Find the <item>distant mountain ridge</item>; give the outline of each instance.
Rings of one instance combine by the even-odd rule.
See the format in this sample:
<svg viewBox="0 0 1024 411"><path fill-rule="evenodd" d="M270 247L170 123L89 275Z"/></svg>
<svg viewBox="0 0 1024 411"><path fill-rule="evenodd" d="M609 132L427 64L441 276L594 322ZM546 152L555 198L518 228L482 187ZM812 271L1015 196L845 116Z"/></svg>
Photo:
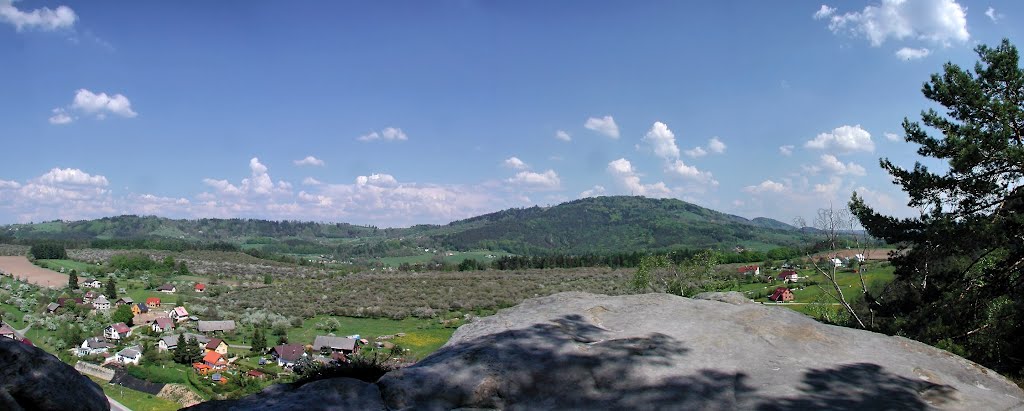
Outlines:
<svg viewBox="0 0 1024 411"><path fill-rule="evenodd" d="M231 243L247 249L256 248L277 252L312 254L335 252L345 254L364 249L366 253L404 248L439 247L455 250L488 249L505 251L517 254L592 254L679 249L717 248L724 249L736 247L759 249L806 244L810 234L785 223L765 217L750 219L720 212L675 199L656 199L626 196L606 196L580 199L549 207L513 208L455 221L445 225L418 225L406 228L381 228L340 223L325 223L247 219L211 219L177 220L151 216L121 216L82 221L58 221L30 224L17 224L0 227L0 236L22 241L46 239L86 242L130 240Z"/></svg>

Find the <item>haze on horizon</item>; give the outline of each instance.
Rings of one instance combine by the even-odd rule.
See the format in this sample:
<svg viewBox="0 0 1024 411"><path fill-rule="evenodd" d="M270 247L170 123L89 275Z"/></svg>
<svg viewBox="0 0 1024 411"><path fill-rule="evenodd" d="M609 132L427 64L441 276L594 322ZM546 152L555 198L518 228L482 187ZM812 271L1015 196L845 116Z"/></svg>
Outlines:
<svg viewBox="0 0 1024 411"><path fill-rule="evenodd" d="M0 162L0 224L138 214L175 218L232 217L343 222L389 226L447 222L511 207L551 205L587 196L626 194L676 198L741 217L770 217L787 223L830 203L843 206L855 190L882 213L916 215L877 164L880 156L910 167L917 158L914 146L902 142L901 122L932 106L920 94L921 84L947 61L971 68L976 45L1019 40L1020 3L926 0L726 5L670 2L508 3L460 1L371 4L333 3L204 3L178 4L0 0L0 55L4 56L0 120L5 155Z"/></svg>

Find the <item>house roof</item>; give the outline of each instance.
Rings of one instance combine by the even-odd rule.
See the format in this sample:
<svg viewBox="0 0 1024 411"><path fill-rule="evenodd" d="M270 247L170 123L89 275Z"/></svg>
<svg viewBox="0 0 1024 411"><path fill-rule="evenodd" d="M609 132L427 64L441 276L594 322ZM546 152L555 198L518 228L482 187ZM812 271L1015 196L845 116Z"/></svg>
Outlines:
<svg viewBox="0 0 1024 411"><path fill-rule="evenodd" d="M81 304L85 301L81 298L60 297L56 301L58 305L63 306L70 302L72 302L77 304Z"/></svg>
<svg viewBox="0 0 1024 411"><path fill-rule="evenodd" d="M148 312L149 308L147 304L143 303L137 303L136 305L138 306L141 312Z"/></svg>
<svg viewBox="0 0 1024 411"><path fill-rule="evenodd" d="M781 275L794 275L798 274L797 271L793 270L785 270L781 272Z"/></svg>
<svg viewBox="0 0 1024 411"><path fill-rule="evenodd" d="M109 304L109 300L103 295L102 294L100 295L94 299L93 303L94 305L103 304Z"/></svg>
<svg viewBox="0 0 1024 411"><path fill-rule="evenodd" d="M355 339L331 336L316 336L313 344L313 348L319 350L319 349L328 348L334 350L345 350L350 351L354 350L356 341Z"/></svg>
<svg viewBox="0 0 1024 411"><path fill-rule="evenodd" d="M149 297L151 298L147 298L145 302L148 305L159 305L161 304L161 300L159 298Z"/></svg>
<svg viewBox="0 0 1024 411"><path fill-rule="evenodd" d="M155 289L158 291L165 291L175 290L176 288L174 285L170 284L162 284Z"/></svg>
<svg viewBox="0 0 1024 411"><path fill-rule="evenodd" d="M203 332L226 331L230 331L236 328L235 322L232 320L224 320L222 321L198 321L198 331Z"/></svg>
<svg viewBox="0 0 1024 411"><path fill-rule="evenodd" d="M205 284L200 283L196 283L194 286L194 289L197 290L203 290L206 288Z"/></svg>
<svg viewBox="0 0 1024 411"><path fill-rule="evenodd" d="M184 307L180 306L174 308L173 313L180 317L187 317L188 313Z"/></svg>
<svg viewBox="0 0 1024 411"><path fill-rule="evenodd" d="M304 347L300 344L284 344L273 347L273 351L277 357L289 362L293 362L301 358L304 353Z"/></svg>
<svg viewBox="0 0 1024 411"><path fill-rule="evenodd" d="M131 297L125 296L118 299L119 302L122 302L126 304L132 304L135 302L134 301Z"/></svg>
<svg viewBox="0 0 1024 411"><path fill-rule="evenodd" d="M51 302L46 307L48 311L54 311L61 306L61 305L56 302Z"/></svg>
<svg viewBox="0 0 1024 411"><path fill-rule="evenodd" d="M163 329L168 329L173 328L174 324L174 322L169 318L165 317L161 317L154 320L157 325L157 326Z"/></svg>
<svg viewBox="0 0 1024 411"><path fill-rule="evenodd" d="M785 287L778 287L773 293L771 297L769 298L772 300L776 300L786 293L786 292L790 292L789 288Z"/></svg>
<svg viewBox="0 0 1024 411"><path fill-rule="evenodd" d="M203 358L203 362L209 364L216 364L219 362L224 361L223 357L221 354L214 351L210 351L205 354Z"/></svg>
<svg viewBox="0 0 1024 411"><path fill-rule="evenodd" d="M170 348L176 347L178 339L180 334L176 334L162 337L161 336L161 340ZM195 338L198 343L206 344L211 340L204 336L196 334L188 333L184 333L186 341Z"/></svg>
<svg viewBox="0 0 1024 411"><path fill-rule="evenodd" d="M141 353L136 347L130 347L123 349L116 354L120 356L132 358L138 357Z"/></svg>
<svg viewBox="0 0 1024 411"><path fill-rule="evenodd" d="M116 323L111 325L110 327L114 329L116 332L121 333L126 333L130 331L130 329L125 323L121 322L122 323Z"/></svg>
<svg viewBox="0 0 1024 411"><path fill-rule="evenodd" d="M94 291L86 291L84 295L85 298L95 298L98 294Z"/></svg>
<svg viewBox="0 0 1024 411"><path fill-rule="evenodd" d="M86 346L91 349L112 348L113 346L112 344L108 343L103 339L99 337L91 337L86 340Z"/></svg>
<svg viewBox="0 0 1024 411"><path fill-rule="evenodd" d="M743 266L738 268L738 272L743 273L751 271L755 271L759 269L759 267L755 265L750 265L752 266Z"/></svg>
<svg viewBox="0 0 1024 411"><path fill-rule="evenodd" d="M254 377L261 377L265 375L264 373L256 370L249 370L247 373L247 375Z"/></svg>
<svg viewBox="0 0 1024 411"><path fill-rule="evenodd" d="M218 338L213 338L205 345L206 349L213 350L214 350L224 341Z"/></svg>
<svg viewBox="0 0 1024 411"><path fill-rule="evenodd" d="M15 340L20 340L24 339L24 337L7 324L0 324L0 336L13 336Z"/></svg>

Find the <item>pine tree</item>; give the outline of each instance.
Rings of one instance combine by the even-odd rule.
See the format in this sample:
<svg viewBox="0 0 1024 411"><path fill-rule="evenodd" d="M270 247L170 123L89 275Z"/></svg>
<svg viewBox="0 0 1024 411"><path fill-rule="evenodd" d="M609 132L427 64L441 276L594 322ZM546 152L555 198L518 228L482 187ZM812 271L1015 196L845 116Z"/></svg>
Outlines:
<svg viewBox="0 0 1024 411"><path fill-rule="evenodd" d="M189 341L186 341L185 335L183 333L179 335L176 346L173 352L172 357L174 362L184 364L188 364L192 362L189 359L189 354L187 346Z"/></svg>
<svg viewBox="0 0 1024 411"><path fill-rule="evenodd" d="M975 49L980 58L973 73L948 62L941 74L933 74L922 90L925 97L945 107L945 116L932 108L921 113L924 125L904 119L905 141L919 145L917 154L947 163L938 173L919 162L909 171L884 158L879 163L910 198L909 206L922 210L918 218L898 218L880 215L855 193L850 203L851 209L871 235L901 246L891 259L897 277L879 298L866 293L865 300L878 312L877 327L884 332L895 332L957 352L998 371L1024 374L1024 240L1024 186L1020 185L1024 175L1024 75L1016 48L1005 39L996 49L981 45ZM928 134L930 128L943 134L935 138Z"/></svg>
<svg viewBox="0 0 1024 411"><path fill-rule="evenodd" d="M256 327L253 333L252 341L251 346L251 352L258 355L263 354L267 352L267 343L266 338L261 328Z"/></svg>
<svg viewBox="0 0 1024 411"><path fill-rule="evenodd" d="M203 356L203 351L198 342L195 336L188 339L186 353L188 363L198 362Z"/></svg>
<svg viewBox="0 0 1024 411"><path fill-rule="evenodd" d="M68 285L71 290L74 290L79 289L78 278L76 269L72 269L69 274L69 276Z"/></svg>
<svg viewBox="0 0 1024 411"><path fill-rule="evenodd" d="M117 300L118 298L116 290L116 282L114 278L109 278L105 285L105 289L106 297L112 302Z"/></svg>

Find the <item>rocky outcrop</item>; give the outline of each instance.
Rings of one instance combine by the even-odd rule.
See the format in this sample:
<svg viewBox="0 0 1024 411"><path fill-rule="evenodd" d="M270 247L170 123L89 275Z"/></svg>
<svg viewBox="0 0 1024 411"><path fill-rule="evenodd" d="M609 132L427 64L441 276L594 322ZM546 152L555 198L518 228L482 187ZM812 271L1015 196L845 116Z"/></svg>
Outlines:
<svg viewBox="0 0 1024 411"><path fill-rule="evenodd" d="M101 388L95 383L52 355L38 348L6 338L0 338L0 410L108 410L110 406Z"/></svg>
<svg viewBox="0 0 1024 411"><path fill-rule="evenodd" d="M521 409L900 409L1024 409L1024 391L996 373L960 357L911 340L823 324L787 308L753 304L724 295L710 297L732 303L655 294L614 297L581 293L563 293L531 300L461 327L443 348L413 366L389 373L373 384L343 380L323 380L315 385L341 384L345 389L314 389L307 385L295 390L262 393L246 399L238 409L379 408L373 397L378 392L387 409L404 410L472 408ZM295 397L301 391L315 397L290 404L282 399Z"/></svg>
<svg viewBox="0 0 1024 411"><path fill-rule="evenodd" d="M209 411L288 410L317 410L340 409L373 411L386 409L377 385L350 378L334 378L309 383L294 389L285 384L270 386L261 392L239 400L216 401L204 403L188 408L193 411Z"/></svg>

